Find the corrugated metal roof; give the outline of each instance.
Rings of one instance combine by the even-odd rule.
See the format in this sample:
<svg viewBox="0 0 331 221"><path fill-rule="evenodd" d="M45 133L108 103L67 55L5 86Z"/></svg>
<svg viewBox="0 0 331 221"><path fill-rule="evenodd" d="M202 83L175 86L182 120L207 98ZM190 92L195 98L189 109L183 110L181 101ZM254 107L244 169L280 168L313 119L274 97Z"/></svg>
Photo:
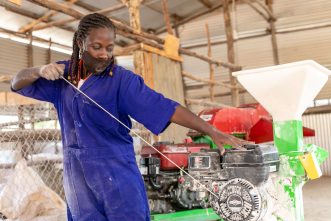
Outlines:
<svg viewBox="0 0 331 221"><path fill-rule="evenodd" d="M285 63L306 59L312 59L327 67L331 67L331 12L331 0L317 0L313 1L305 0L276 0L273 5L275 15L277 18L276 25L278 32L308 25L330 24L323 28L287 33L281 33L277 34L280 62ZM270 35L266 35L266 30L270 25L249 6L237 0L235 4L229 4L232 12L232 19L236 37L260 35L259 37L254 37L237 40L235 44L235 61L246 69L273 65L272 51ZM181 38L181 45L186 46L200 45L206 43L205 23L209 25L212 42L225 41L222 8L179 27L179 31ZM141 15L142 23L145 28L155 28L164 26L163 15L159 12L162 8L160 0L148 0L141 8ZM195 11L205 8L199 1L185 0L178 1L174 0L169 0L170 13L185 16ZM192 57L184 56L184 70L204 79L209 79L209 67L207 63ZM52 36L52 40L70 46L72 41L72 33L58 28L52 28L35 32L34 35L48 38ZM31 19L6 11L0 6L2 17L0 25L15 31L24 24L28 23ZM209 97L209 87L198 82L185 78L185 83L188 89L188 97ZM227 54L226 43L212 45L212 57L223 61L227 60ZM83 2L99 8L106 8L120 3L116 0L102 1L83 0ZM228 69L217 67L215 73L215 80L229 82ZM42 14L49 10L24 0L22 8L31 9L38 14ZM124 8L110 14L129 22L128 10ZM329 81L317 98L331 98L331 82ZM133 70L132 57L119 58L120 63ZM190 49L202 54L207 54L206 45ZM240 97L242 102L249 102L254 101L250 95L245 94ZM230 90L217 86L214 93L224 93ZM230 105L230 97L222 97L216 99ZM60 19L69 18L69 16L60 13L53 18ZM82 12L88 12L77 5L73 7ZM220 0L211 0L213 5L219 4ZM39 61L43 57L42 53L37 55ZM74 22L70 26L75 27L78 22ZM9 64L7 69L11 69ZM22 59L23 63L27 61Z"/></svg>

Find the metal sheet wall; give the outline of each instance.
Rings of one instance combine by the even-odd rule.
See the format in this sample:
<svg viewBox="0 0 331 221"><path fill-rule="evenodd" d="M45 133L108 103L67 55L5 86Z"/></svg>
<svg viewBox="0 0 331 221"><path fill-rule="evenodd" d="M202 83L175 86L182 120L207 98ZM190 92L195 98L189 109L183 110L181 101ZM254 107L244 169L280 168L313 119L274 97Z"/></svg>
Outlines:
<svg viewBox="0 0 331 221"><path fill-rule="evenodd" d="M0 66L1 68L0 75L12 75L16 73L23 68L27 67L27 58L28 54L27 49L27 44L22 43L13 41L8 39L0 38ZM47 57L48 49L39 47L33 46L33 58L35 66L42 65L47 63ZM71 55L69 55L55 51L51 51L51 61L54 62L60 60L69 59Z"/></svg>
<svg viewBox="0 0 331 221"><path fill-rule="evenodd" d="M331 176L331 155L330 157L331 151L331 113L326 113L324 114L304 115L302 119L303 121L303 125L314 129L315 130L316 136L311 138L304 138L305 143L310 143L315 144L325 149L329 152L329 156L326 161L322 164L321 168L324 176Z"/></svg>
<svg viewBox="0 0 331 221"><path fill-rule="evenodd" d="M277 18L276 29L281 32L277 34L278 48L280 60L281 64L308 59L312 59L325 66L331 69L331 5L331 1L327 0L316 0L312 1L306 0L276 0L273 5L274 13ZM190 49L202 54L207 54L207 46L202 46L192 48L192 46L206 43L205 24L209 24L212 42L218 42L225 39L224 32L224 25L222 11L221 9L213 13L209 14L204 17L186 24L179 29L182 45L191 47ZM247 69L273 65L273 58L270 35L245 39L241 39L235 42L235 52L236 62ZM231 6L235 12L232 16L233 25L235 30L235 36L245 36L257 34L263 34L270 25L261 16L254 11L246 4L236 3L235 7ZM209 69L207 64L196 59L184 56L184 70L192 73L199 77L209 79ZM188 96L194 98L208 98L208 87L189 79L185 79L185 82ZM220 60L227 61L226 50L226 44L216 44L212 46L213 57ZM331 81L329 80L317 97L317 99L331 98ZM215 80L226 81L230 80L226 69L216 69ZM300 27L316 26L317 25L325 25L320 28L284 33L283 31ZM241 102L248 103L256 101L248 94L242 94L241 98ZM216 98L216 101L229 104L231 100L229 96ZM222 93L229 91L218 86L214 93Z"/></svg>
<svg viewBox="0 0 331 221"><path fill-rule="evenodd" d="M28 45L17 42L8 39L0 38L0 65L1 69L0 74L3 75L12 75L16 73L19 70L25 67L27 67L27 46Z"/></svg>
<svg viewBox="0 0 331 221"><path fill-rule="evenodd" d="M11 39L0 38L0 65L1 69L0 71L0 75L14 75L20 70L28 66L28 55L27 44L22 43L10 40ZM42 65L47 63L47 57L48 49L33 46L33 56L34 66ZM51 54L51 60L52 62L60 60L69 59L69 55L60 52L52 51ZM1 83L0 86L0 91L9 91L10 89L9 84Z"/></svg>

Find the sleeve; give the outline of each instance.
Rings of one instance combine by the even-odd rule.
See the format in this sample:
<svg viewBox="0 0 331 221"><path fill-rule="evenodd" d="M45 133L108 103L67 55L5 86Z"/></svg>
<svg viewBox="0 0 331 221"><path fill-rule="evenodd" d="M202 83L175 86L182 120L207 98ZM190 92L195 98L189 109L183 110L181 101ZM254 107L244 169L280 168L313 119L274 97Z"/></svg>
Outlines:
<svg viewBox="0 0 331 221"><path fill-rule="evenodd" d="M57 99L57 95L59 88L61 80L56 80L54 81L48 80L44 78L40 78L34 82L30 85L18 90L13 90L15 89L11 88L12 91L27 97L33 98L38 100L50 102L54 104L55 104ZM59 61L55 63L66 65L65 66L64 75L68 75L68 71L69 61Z"/></svg>
<svg viewBox="0 0 331 221"><path fill-rule="evenodd" d="M175 110L179 103L165 97L162 94L158 93L145 85L143 79L139 76L129 71L124 71L126 72L121 80L119 102L120 111L122 111L129 115L134 119L141 123L148 129L155 134L159 134L165 130L169 125L171 123L170 120L175 111Z"/></svg>

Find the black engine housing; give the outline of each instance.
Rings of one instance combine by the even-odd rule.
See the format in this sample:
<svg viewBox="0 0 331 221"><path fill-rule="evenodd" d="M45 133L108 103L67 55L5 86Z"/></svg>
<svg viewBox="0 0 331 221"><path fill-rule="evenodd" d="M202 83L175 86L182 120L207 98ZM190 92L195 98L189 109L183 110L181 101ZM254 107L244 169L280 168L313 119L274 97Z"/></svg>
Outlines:
<svg viewBox="0 0 331 221"><path fill-rule="evenodd" d="M267 181L270 172L274 172L278 170L279 164L279 157L277 149L271 145L245 145L246 150L230 150L225 153L221 164L223 169L226 171L227 179L240 178L246 179L253 184L257 186Z"/></svg>

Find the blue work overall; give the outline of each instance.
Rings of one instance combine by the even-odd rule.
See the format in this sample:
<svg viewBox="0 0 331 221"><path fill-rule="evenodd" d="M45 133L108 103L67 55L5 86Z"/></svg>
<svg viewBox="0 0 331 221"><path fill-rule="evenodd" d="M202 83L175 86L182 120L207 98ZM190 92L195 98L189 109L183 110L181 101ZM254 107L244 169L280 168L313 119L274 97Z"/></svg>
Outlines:
<svg viewBox="0 0 331 221"><path fill-rule="evenodd" d="M69 209L68 214L68 220L79 221L150 221L148 202L143 181L135 160L133 145L133 140L128 130L63 80L50 81L43 78L40 78L31 85L15 92L28 97L53 103L58 113L58 117L61 127L64 157L64 188ZM137 75L115 64L114 67L108 66L103 74L93 75L84 82L80 89L95 101L126 125L131 129L131 121L129 116L141 123L155 134L159 134L169 125L171 117L176 109L177 103L152 90L144 84L143 79ZM58 62L66 65L64 75L68 76L69 61ZM108 74L112 70L112 76Z"/></svg>

